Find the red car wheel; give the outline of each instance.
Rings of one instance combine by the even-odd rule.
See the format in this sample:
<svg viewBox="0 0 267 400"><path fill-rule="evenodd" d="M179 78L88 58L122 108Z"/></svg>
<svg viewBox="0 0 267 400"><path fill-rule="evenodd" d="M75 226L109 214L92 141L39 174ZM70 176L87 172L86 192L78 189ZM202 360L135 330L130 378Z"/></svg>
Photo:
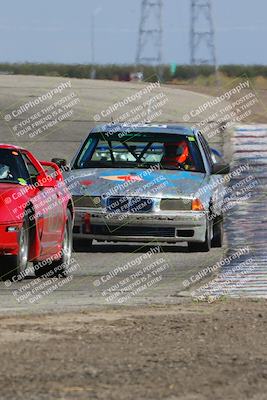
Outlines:
<svg viewBox="0 0 267 400"><path fill-rule="evenodd" d="M25 217L19 234L19 253L15 256L1 256L1 267L0 271L2 280L13 280L27 269L28 265L29 245L30 245L29 232L29 222L27 217Z"/></svg>

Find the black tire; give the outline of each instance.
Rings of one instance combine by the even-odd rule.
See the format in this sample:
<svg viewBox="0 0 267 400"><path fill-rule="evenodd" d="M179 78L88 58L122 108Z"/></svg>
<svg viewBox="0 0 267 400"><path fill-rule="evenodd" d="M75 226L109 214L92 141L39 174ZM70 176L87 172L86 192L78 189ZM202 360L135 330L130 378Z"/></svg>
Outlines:
<svg viewBox="0 0 267 400"><path fill-rule="evenodd" d="M34 263L35 273L36 277L41 277L47 274L47 275L55 277L64 277L67 275L66 271L70 263L72 250L72 215L69 209L67 211L67 218L64 230L64 235L63 239L61 255L60 259L51 262L51 264L38 268L38 262Z"/></svg>
<svg viewBox="0 0 267 400"><path fill-rule="evenodd" d="M91 239L86 239L82 238L84 239L74 239L73 242L73 250L76 252L83 252L87 251L89 252L92 247L92 244L93 240Z"/></svg>
<svg viewBox="0 0 267 400"><path fill-rule="evenodd" d="M213 238L211 242L211 246L217 248L218 248L222 247L223 243L223 232L224 234L223 227L223 219L221 215L220 217L216 218L213 224Z"/></svg>
<svg viewBox="0 0 267 400"><path fill-rule="evenodd" d="M209 221L207 221L208 225L206 230L205 241L206 242L188 242L188 248L190 252L209 252L211 248L211 222Z"/></svg>
<svg viewBox="0 0 267 400"><path fill-rule="evenodd" d="M30 234L29 232L30 226L28 217L26 216L23 221L21 229L19 233L19 251L18 255L14 256L1 256L0 259L1 268L0 269L0 276L3 281L17 279L17 277L21 275L20 281L23 277L22 273L27 269L29 264L28 261L29 256L30 240Z"/></svg>

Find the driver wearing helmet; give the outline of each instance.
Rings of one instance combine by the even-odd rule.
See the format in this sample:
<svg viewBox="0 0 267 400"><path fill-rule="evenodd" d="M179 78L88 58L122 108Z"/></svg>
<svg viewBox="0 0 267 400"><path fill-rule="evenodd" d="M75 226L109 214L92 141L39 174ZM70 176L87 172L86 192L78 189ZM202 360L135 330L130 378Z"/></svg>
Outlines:
<svg viewBox="0 0 267 400"><path fill-rule="evenodd" d="M189 152L189 148L187 143L184 139L182 141L174 143L164 143L164 154L161 162L163 165L170 166L178 167L182 165L183 169L189 169L191 167L192 163L191 157Z"/></svg>

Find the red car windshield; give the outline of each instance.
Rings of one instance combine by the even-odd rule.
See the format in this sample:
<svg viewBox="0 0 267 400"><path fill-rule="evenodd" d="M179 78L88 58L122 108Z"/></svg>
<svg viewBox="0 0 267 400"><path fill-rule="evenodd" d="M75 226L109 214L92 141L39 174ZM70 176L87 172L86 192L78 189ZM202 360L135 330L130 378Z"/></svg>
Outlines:
<svg viewBox="0 0 267 400"><path fill-rule="evenodd" d="M26 184L30 181L30 177L27 168L23 159L20 153L15 150L9 149L0 148L0 183L17 183L22 184L22 183Z"/></svg>

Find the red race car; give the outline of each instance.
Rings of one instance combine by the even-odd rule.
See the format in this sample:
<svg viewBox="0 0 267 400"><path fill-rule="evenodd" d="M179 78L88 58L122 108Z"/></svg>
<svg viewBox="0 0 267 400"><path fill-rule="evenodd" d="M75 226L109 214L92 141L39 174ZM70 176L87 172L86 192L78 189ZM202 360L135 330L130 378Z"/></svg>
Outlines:
<svg viewBox="0 0 267 400"><path fill-rule="evenodd" d="M72 243L72 233L74 213L72 198L63 180L61 171L57 165L51 162L39 161L27 150L15 146L0 144L0 277L4 280L10 280L14 281L21 280L27 273L29 262L33 262L35 273L38 276L51 272L55 275L63 274L71 259Z"/></svg>

